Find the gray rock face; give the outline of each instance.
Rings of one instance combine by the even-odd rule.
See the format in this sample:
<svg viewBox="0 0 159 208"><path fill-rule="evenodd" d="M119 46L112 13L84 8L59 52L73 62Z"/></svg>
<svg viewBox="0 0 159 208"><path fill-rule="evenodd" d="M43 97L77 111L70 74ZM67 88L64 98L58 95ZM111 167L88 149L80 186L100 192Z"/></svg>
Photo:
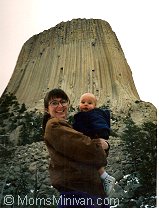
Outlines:
<svg viewBox="0 0 159 208"><path fill-rule="evenodd" d="M39 109L43 109L42 104L42 99L47 91L53 88L61 88L67 92L74 107L78 104L80 95L88 91L93 93L97 96L99 105L101 105L111 101L111 106L118 106L119 109L123 108L133 101L140 99L134 84L132 74L119 42L116 36L108 22L98 19L73 19L72 21L62 22L54 27L30 38L23 46L18 58L14 72L8 85L6 91L15 94L19 103L24 103L31 108L35 106Z"/></svg>

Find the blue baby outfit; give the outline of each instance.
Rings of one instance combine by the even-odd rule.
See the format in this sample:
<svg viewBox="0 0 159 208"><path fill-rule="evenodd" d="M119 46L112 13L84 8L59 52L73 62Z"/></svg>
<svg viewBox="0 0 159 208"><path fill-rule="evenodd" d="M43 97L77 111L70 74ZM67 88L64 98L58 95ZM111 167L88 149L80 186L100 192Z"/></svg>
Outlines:
<svg viewBox="0 0 159 208"><path fill-rule="evenodd" d="M74 119L73 128L78 131L92 138L101 138L108 139L110 134L110 114L109 110L104 110L97 108L94 109L86 112L77 112L79 113L75 114Z"/></svg>

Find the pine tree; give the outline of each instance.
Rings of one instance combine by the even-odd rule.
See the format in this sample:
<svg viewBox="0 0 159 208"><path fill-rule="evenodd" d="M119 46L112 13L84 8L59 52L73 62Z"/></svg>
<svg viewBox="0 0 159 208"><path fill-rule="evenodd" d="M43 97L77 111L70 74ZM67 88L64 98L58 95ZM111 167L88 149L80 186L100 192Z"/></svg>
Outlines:
<svg viewBox="0 0 159 208"><path fill-rule="evenodd" d="M142 185L143 189L142 188L142 193L146 193L144 194L149 195L155 194L156 190L156 178L157 156L157 125L151 122L147 122L142 124L141 126L137 126L132 120L130 117L125 120L126 128L122 137L125 142L125 150L128 154L128 159L129 161L132 165L134 173L138 173L139 181Z"/></svg>

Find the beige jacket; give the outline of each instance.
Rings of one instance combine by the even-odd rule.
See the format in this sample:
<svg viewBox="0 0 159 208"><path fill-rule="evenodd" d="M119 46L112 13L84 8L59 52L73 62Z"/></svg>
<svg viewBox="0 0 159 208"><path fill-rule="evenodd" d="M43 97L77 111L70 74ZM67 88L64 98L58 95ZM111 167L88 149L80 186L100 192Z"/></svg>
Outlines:
<svg viewBox="0 0 159 208"><path fill-rule="evenodd" d="M45 131L44 139L48 149L51 158L50 163L49 170L52 184L57 190L61 191L69 190L86 192L92 195L100 196L105 195L99 174L97 170L98 166L99 167L105 166L107 162L107 155L103 149L95 143L95 141L86 136L81 133L74 130L71 125L69 125L67 121L61 119L53 118L48 121L46 126Z"/></svg>

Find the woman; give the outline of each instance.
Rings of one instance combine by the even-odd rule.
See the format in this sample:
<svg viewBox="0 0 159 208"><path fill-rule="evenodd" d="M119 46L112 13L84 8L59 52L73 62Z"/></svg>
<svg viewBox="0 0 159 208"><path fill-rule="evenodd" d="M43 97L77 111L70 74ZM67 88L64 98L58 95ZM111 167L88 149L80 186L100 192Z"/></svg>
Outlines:
<svg viewBox="0 0 159 208"><path fill-rule="evenodd" d="M69 104L69 99L67 95L63 90L59 89L54 89L48 92L44 100L45 113L43 122L44 134L44 139L50 155L50 163L49 168L50 176L52 184L61 194L58 202L58 207L109 207L105 198L105 194L98 172L98 168L106 165L107 150L109 149L109 145L104 139L100 139L92 140L90 138L79 132L74 130L70 124L66 121Z"/></svg>

